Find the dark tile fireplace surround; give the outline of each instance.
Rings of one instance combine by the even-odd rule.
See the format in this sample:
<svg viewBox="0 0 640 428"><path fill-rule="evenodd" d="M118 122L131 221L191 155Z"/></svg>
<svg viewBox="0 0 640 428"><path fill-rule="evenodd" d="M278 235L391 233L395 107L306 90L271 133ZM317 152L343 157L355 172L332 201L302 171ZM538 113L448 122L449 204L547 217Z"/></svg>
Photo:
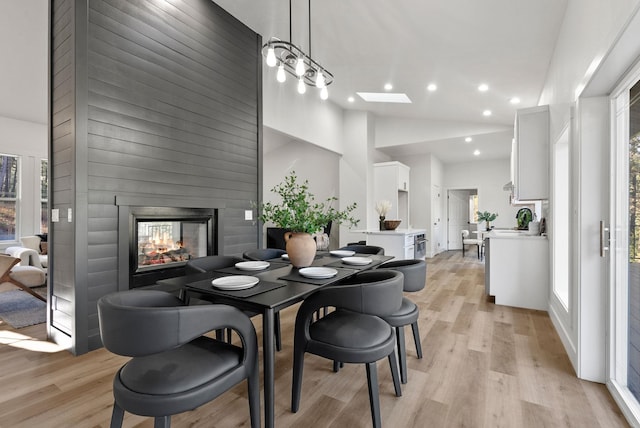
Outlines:
<svg viewBox="0 0 640 428"><path fill-rule="evenodd" d="M221 221L223 207L210 201L183 201L154 198L139 198L117 197L119 223L118 230L118 245L119 289L123 290L155 284L159 280L183 275L187 261L191 258L218 254L222 242Z"/></svg>

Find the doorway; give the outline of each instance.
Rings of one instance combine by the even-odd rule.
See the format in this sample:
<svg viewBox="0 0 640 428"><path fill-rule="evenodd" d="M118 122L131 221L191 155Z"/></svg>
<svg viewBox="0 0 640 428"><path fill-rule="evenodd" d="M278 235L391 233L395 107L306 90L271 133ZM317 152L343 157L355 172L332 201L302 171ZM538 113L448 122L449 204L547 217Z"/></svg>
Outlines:
<svg viewBox="0 0 640 428"><path fill-rule="evenodd" d="M476 213L478 209L478 193L477 189L458 189L454 190L448 190L447 199L448 222L447 229L448 236L447 241L447 250L458 250L462 249L462 230L475 230L476 224Z"/></svg>
<svg viewBox="0 0 640 428"><path fill-rule="evenodd" d="M640 316L638 315L640 306L640 67L636 67L626 82L622 84L612 100L614 137L612 142L611 207L611 239L609 289L611 294L608 353L609 360L607 378L614 391L614 397L621 401L626 414L640 415Z"/></svg>

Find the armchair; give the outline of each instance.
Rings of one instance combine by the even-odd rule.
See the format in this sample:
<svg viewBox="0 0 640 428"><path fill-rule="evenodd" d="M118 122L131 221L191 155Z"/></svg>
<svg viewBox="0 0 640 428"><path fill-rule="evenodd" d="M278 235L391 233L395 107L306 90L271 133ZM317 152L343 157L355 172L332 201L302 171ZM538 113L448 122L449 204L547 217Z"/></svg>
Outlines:
<svg viewBox="0 0 640 428"><path fill-rule="evenodd" d="M224 305L206 305L186 306L176 297L168 293L152 290L130 290L101 297L98 302L98 315L101 338L106 349L116 354L132 357L116 374L113 383L114 400L111 427L121 427L125 411L138 415L155 417L155 427L169 427L171 415L191 410L213 400L239 383L247 380L250 419L252 428L260 427L258 347L255 330L250 320L238 309ZM236 346L204 336L206 332L223 328L233 328L241 338L241 346Z"/></svg>

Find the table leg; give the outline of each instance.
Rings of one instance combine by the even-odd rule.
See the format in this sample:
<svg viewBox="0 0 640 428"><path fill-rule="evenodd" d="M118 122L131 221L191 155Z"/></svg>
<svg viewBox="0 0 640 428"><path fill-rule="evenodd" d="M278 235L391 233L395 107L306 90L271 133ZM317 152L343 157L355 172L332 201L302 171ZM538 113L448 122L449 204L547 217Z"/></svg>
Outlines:
<svg viewBox="0 0 640 428"><path fill-rule="evenodd" d="M265 308L263 316L263 356L264 396L265 418L265 428L272 428L275 426L274 419L274 399L275 395L274 388L275 353L274 338L274 310L271 308Z"/></svg>

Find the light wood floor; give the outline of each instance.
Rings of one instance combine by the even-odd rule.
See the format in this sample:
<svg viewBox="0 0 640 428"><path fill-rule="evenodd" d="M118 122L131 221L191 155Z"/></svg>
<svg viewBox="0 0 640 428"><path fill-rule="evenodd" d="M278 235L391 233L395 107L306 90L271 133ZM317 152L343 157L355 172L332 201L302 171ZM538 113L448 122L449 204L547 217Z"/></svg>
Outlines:
<svg viewBox="0 0 640 428"><path fill-rule="evenodd" d="M400 398L395 398L386 360L378 364L383 425L390 427L623 427L627 425L604 385L578 380L546 313L500 306L487 302L484 296L484 267L470 251L463 260L459 251L444 253L428 261L427 288L410 296L420 307L420 327L424 358L417 360L409 328L407 332L409 379ZM111 384L114 373L125 360L101 349L77 358L44 342L44 324L16 330L0 324L0 427L108 427L112 403ZM330 362L311 355L306 357L300 410L296 415L290 412L292 328L296 307L282 311L283 349L276 357L276 426L281 427L367 427L371 424L364 366L348 365L337 374L332 373ZM177 415L172 419L173 427L225 427L248 426L245 388L243 384L216 400L194 411ZM152 419L126 414L125 427L152 427ZM255 318L256 328L260 329L259 318Z"/></svg>

